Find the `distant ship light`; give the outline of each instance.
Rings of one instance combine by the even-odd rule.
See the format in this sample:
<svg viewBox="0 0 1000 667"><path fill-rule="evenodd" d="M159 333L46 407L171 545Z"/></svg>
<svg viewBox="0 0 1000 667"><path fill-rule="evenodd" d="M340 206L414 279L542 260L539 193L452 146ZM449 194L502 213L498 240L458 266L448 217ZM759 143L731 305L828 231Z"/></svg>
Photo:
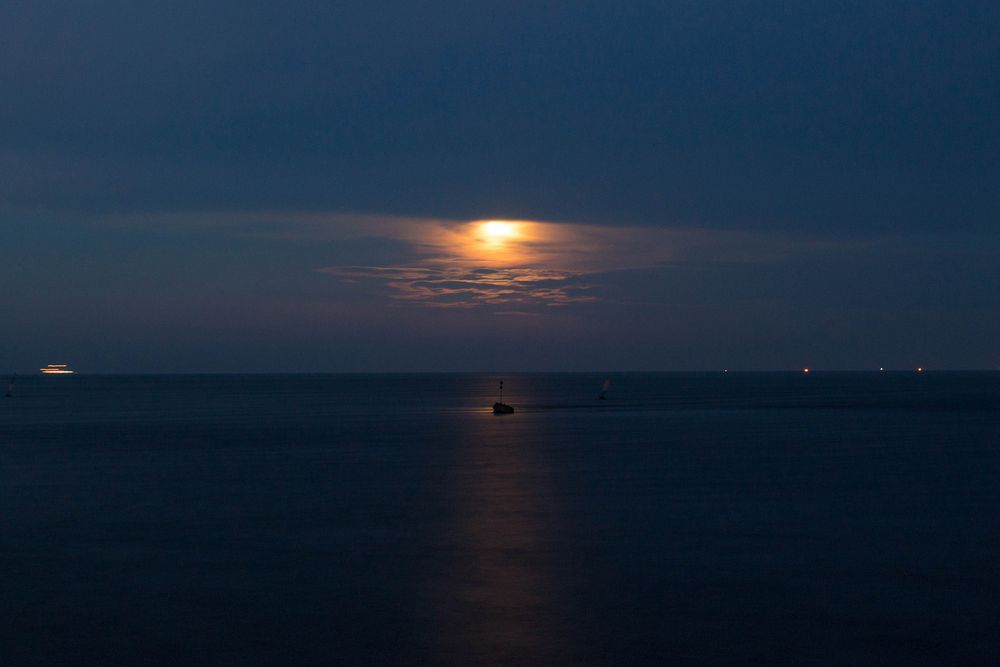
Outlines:
<svg viewBox="0 0 1000 667"><path fill-rule="evenodd" d="M66 364L48 364L46 367L39 369L43 374L51 375L52 374L72 374L75 372L69 369Z"/></svg>

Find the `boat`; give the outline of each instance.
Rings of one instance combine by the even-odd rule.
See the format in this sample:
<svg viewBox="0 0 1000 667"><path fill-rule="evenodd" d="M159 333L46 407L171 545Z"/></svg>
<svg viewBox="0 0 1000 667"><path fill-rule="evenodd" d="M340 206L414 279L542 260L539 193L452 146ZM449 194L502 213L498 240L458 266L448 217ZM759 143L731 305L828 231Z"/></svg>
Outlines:
<svg viewBox="0 0 1000 667"><path fill-rule="evenodd" d="M72 374L75 372L69 369L66 364L50 364L45 367L40 369L41 373L48 375L68 374Z"/></svg>
<svg viewBox="0 0 1000 667"><path fill-rule="evenodd" d="M8 385L7 390L4 397L12 397L13 393L15 380L17 375L15 373L10 379Z"/></svg>
<svg viewBox="0 0 1000 667"><path fill-rule="evenodd" d="M499 384L499 400L493 404L493 414L510 414L514 413L514 408L511 406L502 402L503 380L501 380Z"/></svg>
<svg viewBox="0 0 1000 667"><path fill-rule="evenodd" d="M605 379L602 385L602 389L598 397L597 396L598 400L607 400L606 393L610 386L610 379Z"/></svg>

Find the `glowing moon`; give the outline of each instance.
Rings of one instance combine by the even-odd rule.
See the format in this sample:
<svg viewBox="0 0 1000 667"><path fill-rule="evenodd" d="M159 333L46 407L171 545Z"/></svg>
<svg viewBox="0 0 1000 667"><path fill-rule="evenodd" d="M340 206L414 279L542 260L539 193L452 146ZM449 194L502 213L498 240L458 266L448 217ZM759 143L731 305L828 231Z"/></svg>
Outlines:
<svg viewBox="0 0 1000 667"><path fill-rule="evenodd" d="M492 220L481 223L479 230L480 234L484 241L491 244L498 245L504 242L519 237L519 232L517 223L497 220Z"/></svg>

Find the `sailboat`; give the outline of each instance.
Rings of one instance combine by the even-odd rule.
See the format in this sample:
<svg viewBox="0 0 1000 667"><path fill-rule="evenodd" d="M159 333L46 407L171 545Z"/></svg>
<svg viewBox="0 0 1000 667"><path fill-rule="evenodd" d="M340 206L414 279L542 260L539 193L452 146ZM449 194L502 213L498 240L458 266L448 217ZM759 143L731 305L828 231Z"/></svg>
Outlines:
<svg viewBox="0 0 1000 667"><path fill-rule="evenodd" d="M503 380L501 380L499 384L499 401L493 404L493 414L510 414L514 413L514 408L511 406L502 402Z"/></svg>
<svg viewBox="0 0 1000 667"><path fill-rule="evenodd" d="M603 382L602 389L598 397L597 396L598 400L607 400L606 393L610 386L610 379L605 379Z"/></svg>

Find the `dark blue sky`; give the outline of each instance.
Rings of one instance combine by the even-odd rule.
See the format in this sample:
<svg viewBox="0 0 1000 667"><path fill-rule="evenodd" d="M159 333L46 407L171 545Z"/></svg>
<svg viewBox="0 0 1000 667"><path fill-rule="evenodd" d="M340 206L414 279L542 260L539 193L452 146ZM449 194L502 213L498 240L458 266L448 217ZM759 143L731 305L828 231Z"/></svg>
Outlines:
<svg viewBox="0 0 1000 667"><path fill-rule="evenodd" d="M31 2L0 5L0 368L28 371L44 363L69 362L83 371L512 370L942 367L1000 367L1000 129L1000 9L992 2L364 2L133 2ZM479 220L528 220L502 245L479 237Z"/></svg>

